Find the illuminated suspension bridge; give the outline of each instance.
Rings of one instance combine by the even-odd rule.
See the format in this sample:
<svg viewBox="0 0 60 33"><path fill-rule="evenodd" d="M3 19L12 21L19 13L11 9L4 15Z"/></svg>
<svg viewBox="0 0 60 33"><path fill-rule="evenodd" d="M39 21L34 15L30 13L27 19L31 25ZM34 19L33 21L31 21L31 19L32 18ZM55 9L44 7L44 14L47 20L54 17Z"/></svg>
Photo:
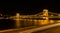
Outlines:
<svg viewBox="0 0 60 33"><path fill-rule="evenodd" d="M15 20L16 26L18 28L20 28L21 24L21 20L26 21L25 24L26 23L28 22L27 21L31 21L29 22L28 23L30 23L30 26L32 22L33 23L34 20L34 24L35 26L39 24L42 25L40 24L45 24L54 23L51 19L51 22L49 22L49 19L52 18L60 18L60 14L56 13L50 12L46 9L44 9L43 12L33 15L21 15L18 13L17 12L15 16L12 16L4 18L4 17L4 15L0 14L0 16L3 16L3 17L0 17L0 19L10 19ZM60 22L60 21L59 20L59 22Z"/></svg>
<svg viewBox="0 0 60 33"><path fill-rule="evenodd" d="M55 13L51 12L47 12L49 11L46 9L44 9L43 12L33 15L21 15L18 13L17 12L15 16L5 17L7 18L0 17L0 19L9 19L16 20L16 24L18 28L20 25L20 20L29 21L27 20L31 21L33 20L36 21L38 17L39 21L41 18L46 20L45 21L45 23L48 23L46 21L48 21L50 17L51 18L60 18L60 14ZM3 16L1 13L0 15Z"/></svg>
<svg viewBox="0 0 60 33"><path fill-rule="evenodd" d="M47 12L49 11L46 9L44 9L43 12L33 15L21 15L18 13L17 12L15 16L11 16L6 18L0 17L0 19L9 19L16 20L16 25L19 26L20 26L20 20L28 21L26 20L32 21L33 18L35 22L36 21L38 17L39 21L41 18L44 19L46 20L44 21L48 21L50 17L51 18L60 18L60 14L55 13L51 12ZM1 13L0 15L3 16ZM47 22L45 22L45 23L46 23Z"/></svg>

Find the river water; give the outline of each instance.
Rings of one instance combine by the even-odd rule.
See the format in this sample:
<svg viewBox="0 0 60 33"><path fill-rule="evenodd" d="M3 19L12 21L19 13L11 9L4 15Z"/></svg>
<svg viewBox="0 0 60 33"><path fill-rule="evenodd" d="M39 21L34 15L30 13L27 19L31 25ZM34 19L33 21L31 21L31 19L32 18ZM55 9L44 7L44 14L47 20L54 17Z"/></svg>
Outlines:
<svg viewBox="0 0 60 33"><path fill-rule="evenodd" d="M0 30L9 29L15 28L15 25L13 20L7 19L0 19Z"/></svg>
<svg viewBox="0 0 60 33"><path fill-rule="evenodd" d="M28 27L32 26L36 26L47 25L56 23L60 23L60 20L47 20L49 21L45 20L29 20L31 21L26 20L28 21L20 20L20 28ZM0 19L0 30L8 29L12 29L16 28L16 21L15 20L5 19Z"/></svg>

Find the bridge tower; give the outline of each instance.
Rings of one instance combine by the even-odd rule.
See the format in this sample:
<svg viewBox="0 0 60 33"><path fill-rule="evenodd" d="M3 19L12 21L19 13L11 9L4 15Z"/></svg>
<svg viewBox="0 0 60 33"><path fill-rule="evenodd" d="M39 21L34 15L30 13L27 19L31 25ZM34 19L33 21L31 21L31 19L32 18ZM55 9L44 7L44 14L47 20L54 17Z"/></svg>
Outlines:
<svg viewBox="0 0 60 33"><path fill-rule="evenodd" d="M16 23L16 27L19 28L20 28L20 14L18 13L17 12L15 17Z"/></svg>
<svg viewBox="0 0 60 33"><path fill-rule="evenodd" d="M48 16L48 11L49 10L45 9L43 11L43 17L44 15L43 19L45 19L44 22L44 24L48 24L49 23L48 20L49 19Z"/></svg>
<svg viewBox="0 0 60 33"><path fill-rule="evenodd" d="M46 16L48 16L48 10L46 9L43 10L43 15Z"/></svg>

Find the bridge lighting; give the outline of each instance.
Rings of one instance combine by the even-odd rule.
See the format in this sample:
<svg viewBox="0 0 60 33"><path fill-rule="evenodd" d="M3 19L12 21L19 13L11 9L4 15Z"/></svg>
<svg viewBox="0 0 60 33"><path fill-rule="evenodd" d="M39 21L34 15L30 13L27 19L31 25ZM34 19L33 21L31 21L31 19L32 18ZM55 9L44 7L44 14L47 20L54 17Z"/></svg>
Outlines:
<svg viewBox="0 0 60 33"><path fill-rule="evenodd" d="M43 17L43 19L46 19L46 17Z"/></svg>
<svg viewBox="0 0 60 33"><path fill-rule="evenodd" d="M46 16L48 16L48 10L46 9L43 10L43 15Z"/></svg>
<svg viewBox="0 0 60 33"><path fill-rule="evenodd" d="M50 23L54 23L54 21L52 20L50 20Z"/></svg>
<svg viewBox="0 0 60 33"><path fill-rule="evenodd" d="M60 16L60 14L57 15Z"/></svg>
<svg viewBox="0 0 60 33"><path fill-rule="evenodd" d="M47 16L46 17L42 17L47 20L48 20L48 11L49 10L45 9L43 11L43 16Z"/></svg>
<svg viewBox="0 0 60 33"><path fill-rule="evenodd" d="M53 16L52 14L51 16Z"/></svg>
<svg viewBox="0 0 60 33"><path fill-rule="evenodd" d="M37 25L37 20L34 20L34 25Z"/></svg>
<svg viewBox="0 0 60 33"><path fill-rule="evenodd" d="M15 19L16 21L16 25L18 29L20 26L20 17L19 13L16 13Z"/></svg>
<svg viewBox="0 0 60 33"><path fill-rule="evenodd" d="M60 22L60 20L56 21L59 22Z"/></svg>
<svg viewBox="0 0 60 33"><path fill-rule="evenodd" d="M16 18L19 19L19 15L20 17L19 13L16 13Z"/></svg>
<svg viewBox="0 0 60 33"><path fill-rule="evenodd" d="M48 9L44 9L43 11L48 11Z"/></svg>
<svg viewBox="0 0 60 33"><path fill-rule="evenodd" d="M0 14L1 16L3 15L1 14Z"/></svg>

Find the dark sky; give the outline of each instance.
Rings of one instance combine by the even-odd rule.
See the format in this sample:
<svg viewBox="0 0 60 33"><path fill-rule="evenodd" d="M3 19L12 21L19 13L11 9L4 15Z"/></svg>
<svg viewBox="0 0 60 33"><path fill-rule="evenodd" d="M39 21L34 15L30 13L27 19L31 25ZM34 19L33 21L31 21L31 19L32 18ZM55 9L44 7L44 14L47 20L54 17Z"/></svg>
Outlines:
<svg viewBox="0 0 60 33"><path fill-rule="evenodd" d="M16 1L8 2L10 1L3 3L4 2L0 3L0 13L9 15L13 15L18 12L18 13L23 14L27 14L25 15L30 14L31 15L32 14L36 14L40 12L42 12L42 10L46 8L47 9L49 9L49 11L57 13L60 13L60 6L59 1L45 1L41 0L43 1L37 1L34 0L30 1Z"/></svg>

